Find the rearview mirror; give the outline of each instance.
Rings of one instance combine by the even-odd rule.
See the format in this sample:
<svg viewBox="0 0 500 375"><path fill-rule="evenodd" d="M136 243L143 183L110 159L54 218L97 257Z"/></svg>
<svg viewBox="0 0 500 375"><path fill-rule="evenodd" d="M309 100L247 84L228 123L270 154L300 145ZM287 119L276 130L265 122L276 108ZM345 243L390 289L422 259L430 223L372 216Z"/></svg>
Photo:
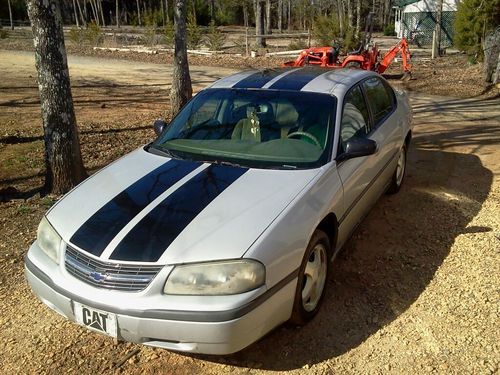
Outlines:
<svg viewBox="0 0 500 375"><path fill-rule="evenodd" d="M166 122L162 119L156 119L153 124L154 130L157 136L158 136L162 133L164 128L167 126Z"/></svg>
<svg viewBox="0 0 500 375"><path fill-rule="evenodd" d="M377 143L371 139L363 138L353 137L346 142L345 147L345 151L336 159L339 161L365 156L371 155L375 153L377 149Z"/></svg>

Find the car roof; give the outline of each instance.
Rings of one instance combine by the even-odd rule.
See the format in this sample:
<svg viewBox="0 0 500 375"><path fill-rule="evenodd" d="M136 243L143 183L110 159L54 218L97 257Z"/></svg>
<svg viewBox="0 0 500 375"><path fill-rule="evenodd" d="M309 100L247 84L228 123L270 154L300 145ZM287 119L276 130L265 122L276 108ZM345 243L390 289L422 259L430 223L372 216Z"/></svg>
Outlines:
<svg viewBox="0 0 500 375"><path fill-rule="evenodd" d="M379 75L373 72L359 69L343 69L337 68L331 69L307 66L309 67L291 68L281 68L258 70L248 70L237 73L221 79L212 84L209 88L227 88L250 89L275 90L285 90L324 93L342 97L348 89L361 80L368 77L377 76Z"/></svg>

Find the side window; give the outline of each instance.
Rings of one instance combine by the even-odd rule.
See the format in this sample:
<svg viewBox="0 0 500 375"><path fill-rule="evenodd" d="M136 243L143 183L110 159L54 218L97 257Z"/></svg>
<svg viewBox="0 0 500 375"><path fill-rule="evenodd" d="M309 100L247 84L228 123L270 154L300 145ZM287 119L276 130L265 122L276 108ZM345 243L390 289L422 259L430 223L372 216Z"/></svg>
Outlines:
<svg viewBox="0 0 500 375"><path fill-rule="evenodd" d="M392 111L393 107L393 94L389 92L390 88L386 87L380 79L375 77L367 80L363 82L363 87L365 91L369 105L373 115L374 123L375 127L379 126L382 120Z"/></svg>
<svg viewBox="0 0 500 375"><path fill-rule="evenodd" d="M340 129L340 136L342 151L345 150L345 145L348 140L353 137L365 137L369 132L369 119L368 110L361 90L359 86L356 86L345 96L344 104Z"/></svg>

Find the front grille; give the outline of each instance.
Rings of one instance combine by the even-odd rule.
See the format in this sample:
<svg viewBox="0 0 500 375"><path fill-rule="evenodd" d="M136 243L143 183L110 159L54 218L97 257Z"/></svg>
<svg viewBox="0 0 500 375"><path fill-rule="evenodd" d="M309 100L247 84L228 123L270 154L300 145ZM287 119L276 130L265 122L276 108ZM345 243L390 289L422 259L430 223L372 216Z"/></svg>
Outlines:
<svg viewBox="0 0 500 375"><path fill-rule="evenodd" d="M135 265L112 263L100 261L90 257L74 249L68 245L66 249L65 260L65 265L66 269L70 274L84 282L100 288L136 292L145 289L162 268L162 266Z"/></svg>

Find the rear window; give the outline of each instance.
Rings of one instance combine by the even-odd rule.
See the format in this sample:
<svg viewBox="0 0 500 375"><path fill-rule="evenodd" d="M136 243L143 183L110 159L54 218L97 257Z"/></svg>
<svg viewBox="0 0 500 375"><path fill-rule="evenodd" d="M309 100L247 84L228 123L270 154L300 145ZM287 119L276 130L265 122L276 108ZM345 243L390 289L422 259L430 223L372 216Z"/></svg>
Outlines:
<svg viewBox="0 0 500 375"><path fill-rule="evenodd" d="M374 122L374 126L377 127L386 116L391 113L394 107L394 103L393 99L394 97L392 92L389 92L390 88L383 84L383 82L378 78L374 77L367 80L363 82L363 86L366 94L369 105L373 114Z"/></svg>

